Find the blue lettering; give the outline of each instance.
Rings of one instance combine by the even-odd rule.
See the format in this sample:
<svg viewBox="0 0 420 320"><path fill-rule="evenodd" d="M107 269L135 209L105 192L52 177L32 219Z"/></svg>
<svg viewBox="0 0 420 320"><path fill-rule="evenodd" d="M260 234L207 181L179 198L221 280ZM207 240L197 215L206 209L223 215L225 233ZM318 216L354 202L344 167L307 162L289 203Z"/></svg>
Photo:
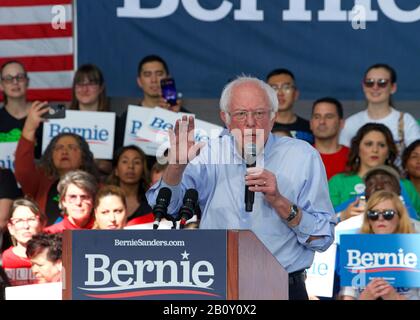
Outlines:
<svg viewBox="0 0 420 320"><path fill-rule="evenodd" d="M8 154L6 157L6 159L0 159L0 167L6 168L11 170L14 171L15 166L14 162Z"/></svg>
<svg viewBox="0 0 420 320"><path fill-rule="evenodd" d="M150 125L153 128L157 129L161 129L165 130L172 129L173 127L173 125L169 123L165 123L163 119L155 117Z"/></svg>
<svg viewBox="0 0 420 320"><path fill-rule="evenodd" d="M131 129L130 134L136 134L137 130L139 130L141 128L142 124L142 122L138 121L134 121L133 119L132 124L132 125Z"/></svg>
<svg viewBox="0 0 420 320"><path fill-rule="evenodd" d="M52 138L60 133L60 125L58 124L50 124L50 132L49 137Z"/></svg>
<svg viewBox="0 0 420 320"><path fill-rule="evenodd" d="M86 140L95 140L104 141L108 140L109 136L109 134L108 130L104 129L100 129L95 125L93 129L91 128L64 127L62 127L58 124L51 124L50 127L50 135L49 133L50 138L54 137L60 133L72 133L77 134L81 136Z"/></svg>

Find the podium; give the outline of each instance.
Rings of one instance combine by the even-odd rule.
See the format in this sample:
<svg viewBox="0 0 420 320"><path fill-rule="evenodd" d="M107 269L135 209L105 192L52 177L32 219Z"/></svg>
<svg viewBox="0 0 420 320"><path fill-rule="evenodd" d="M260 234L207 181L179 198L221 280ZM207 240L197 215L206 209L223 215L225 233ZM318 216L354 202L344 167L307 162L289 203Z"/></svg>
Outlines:
<svg viewBox="0 0 420 320"><path fill-rule="evenodd" d="M253 233L247 230L199 230L65 230L63 240L63 299L100 299L191 300L215 299L222 300L255 300L288 299L288 274L276 259Z"/></svg>

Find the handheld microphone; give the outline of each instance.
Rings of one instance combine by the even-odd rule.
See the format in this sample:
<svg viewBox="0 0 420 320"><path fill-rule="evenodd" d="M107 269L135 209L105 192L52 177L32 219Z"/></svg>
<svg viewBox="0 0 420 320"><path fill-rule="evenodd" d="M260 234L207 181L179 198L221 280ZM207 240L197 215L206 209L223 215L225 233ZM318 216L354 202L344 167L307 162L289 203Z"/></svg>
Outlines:
<svg viewBox="0 0 420 320"><path fill-rule="evenodd" d="M179 211L180 223L180 229L183 229L186 223L186 221L192 218L195 212L197 204L198 198L198 194L197 190L191 188L187 190L184 196L183 200L183 204L180 209Z"/></svg>
<svg viewBox="0 0 420 320"><path fill-rule="evenodd" d="M248 168L257 166L256 165L256 144L250 143L244 146L244 156L246 163L246 167ZM255 194L254 192L249 190L249 186L245 184L245 208L246 212L252 212Z"/></svg>
<svg viewBox="0 0 420 320"><path fill-rule="evenodd" d="M153 229L158 229L161 220L167 213L167 209L171 199L172 193L170 189L166 187L162 188L161 188L156 199L156 203L154 207L153 208L153 213L155 218L154 221L153 225Z"/></svg>

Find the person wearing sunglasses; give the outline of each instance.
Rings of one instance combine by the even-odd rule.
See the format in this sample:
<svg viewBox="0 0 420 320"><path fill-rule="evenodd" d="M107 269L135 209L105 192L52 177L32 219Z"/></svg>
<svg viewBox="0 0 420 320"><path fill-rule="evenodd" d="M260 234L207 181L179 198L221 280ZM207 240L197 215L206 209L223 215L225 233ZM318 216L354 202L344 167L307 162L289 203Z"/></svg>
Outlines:
<svg viewBox="0 0 420 320"><path fill-rule="evenodd" d="M373 193L366 205L366 210L364 214L363 223L359 233L368 234L405 234L414 233L409 216L405 207L396 193L384 190ZM342 287L339 294L339 298L343 300L420 300L420 288L402 288L394 287L383 278L376 278L367 284L365 288Z"/></svg>
<svg viewBox="0 0 420 320"><path fill-rule="evenodd" d="M4 268L12 286L32 284L37 282L31 271L31 264L26 254L27 243L35 235L41 232L44 226L46 221L45 217L35 202L28 198L19 198L14 201L10 210L10 217L7 226L10 234L12 238L13 246L4 251L2 258Z"/></svg>
<svg viewBox="0 0 420 320"><path fill-rule="evenodd" d="M0 91L3 95L4 106L0 110L0 142L17 142L21 135L31 104L27 99L27 93L29 85L29 78L25 67L20 61L14 60L10 60L3 63L0 68ZM35 136L37 141L39 142L35 148L35 157L39 159L41 155L42 125L36 131Z"/></svg>
<svg viewBox="0 0 420 320"><path fill-rule="evenodd" d="M59 202L60 206L63 211L63 220L44 229L44 232L49 233L61 233L65 230L69 230L92 229L94 222L93 209L95 196L98 188L98 184L96 178L89 173L81 170L75 170L69 172L62 177L59 182L57 187L59 194Z"/></svg>
<svg viewBox="0 0 420 320"><path fill-rule="evenodd" d="M376 64L369 67L365 73L362 82L362 86L367 102L367 108L347 118L343 129L340 135L340 144L350 146L351 140L361 126L369 122L381 123L390 128L395 143L398 149L398 155L396 165L400 166L401 162L400 158L405 147L420 137L420 127L412 115L396 110L393 102L391 96L397 92L397 75L395 70L390 66L386 64Z"/></svg>

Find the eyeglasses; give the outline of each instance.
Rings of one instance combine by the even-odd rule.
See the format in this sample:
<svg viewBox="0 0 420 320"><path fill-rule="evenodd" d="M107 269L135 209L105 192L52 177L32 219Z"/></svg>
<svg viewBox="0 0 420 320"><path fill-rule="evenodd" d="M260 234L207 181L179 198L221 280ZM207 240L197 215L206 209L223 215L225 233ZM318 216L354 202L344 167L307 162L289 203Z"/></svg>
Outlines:
<svg viewBox="0 0 420 320"><path fill-rule="evenodd" d="M375 210L368 210L367 215L368 219L374 221L378 220L379 219L379 215L382 215L383 218L388 221L393 219L394 216L398 214L395 210L389 209L381 211Z"/></svg>
<svg viewBox="0 0 420 320"><path fill-rule="evenodd" d="M288 83L280 85L271 85L272 88L277 92L281 91L285 93L289 93L296 87L292 84Z"/></svg>
<svg viewBox="0 0 420 320"><path fill-rule="evenodd" d="M22 73L21 73L14 76L8 75L6 76L1 78L2 81L7 84L12 84L16 79L16 82L23 82L27 80L28 79L26 74Z"/></svg>
<svg viewBox="0 0 420 320"><path fill-rule="evenodd" d="M250 114L257 120L262 120L266 118L269 112L270 111L264 110L260 110L256 111L239 111L231 113L227 113L230 115L236 120L239 121L243 121L246 119L247 119L248 114Z"/></svg>
<svg viewBox="0 0 420 320"><path fill-rule="evenodd" d="M77 202L79 198L80 200L80 202L90 202L92 201L92 197L89 195L80 195L68 194L70 195L66 195L67 201L68 202L72 204L78 203Z"/></svg>
<svg viewBox="0 0 420 320"><path fill-rule="evenodd" d="M58 144L53 147L53 150L57 152L62 151L66 148L70 150L71 151L75 151L80 149L78 145L72 144L64 145Z"/></svg>
<svg viewBox="0 0 420 320"><path fill-rule="evenodd" d="M26 222L29 225L33 226L37 224L39 220L39 217L37 216L32 216L34 217L26 218L27 219L19 218L11 218L10 221L14 226L20 228L24 226Z"/></svg>
<svg viewBox="0 0 420 320"><path fill-rule="evenodd" d="M386 88L388 85L390 81L387 79L364 79L363 83L365 87L369 88L373 88L375 85L375 84L380 88Z"/></svg>
<svg viewBox="0 0 420 320"><path fill-rule="evenodd" d="M87 87L88 88L92 88L99 85L99 82L97 81L91 80L93 81L83 82L76 83L76 88L83 88Z"/></svg>

